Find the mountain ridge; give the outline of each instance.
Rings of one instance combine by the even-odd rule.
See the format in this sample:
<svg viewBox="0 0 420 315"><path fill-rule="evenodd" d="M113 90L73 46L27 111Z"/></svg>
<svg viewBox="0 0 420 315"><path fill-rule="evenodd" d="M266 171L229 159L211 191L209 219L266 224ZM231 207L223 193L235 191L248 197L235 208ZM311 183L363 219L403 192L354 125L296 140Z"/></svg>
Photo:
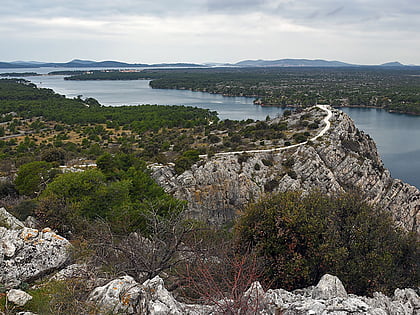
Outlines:
<svg viewBox="0 0 420 315"><path fill-rule="evenodd" d="M200 67L204 66L200 64L188 63L163 63L155 64L133 63L129 63L117 61L110 60L100 61L96 61L77 59L70 60L72 61L60 63L48 62L43 63L35 61L24 61L4 62L0 62L0 68L37 68L50 67L73 68L112 68L135 67Z"/></svg>
<svg viewBox="0 0 420 315"><path fill-rule="evenodd" d="M78 59L74 59L68 62L50 62L24 61L0 62L0 68L34 68L51 67L74 68L86 67L89 68L97 68L101 67L106 68L137 67L223 67L378 67L395 68L420 67L416 65L404 65L398 61L394 61L376 65L365 65L353 64L335 60L313 59L284 58L286 59L268 60L261 59L253 60L244 60L234 63L157 63L153 64L139 63L129 63L111 60L97 61Z"/></svg>

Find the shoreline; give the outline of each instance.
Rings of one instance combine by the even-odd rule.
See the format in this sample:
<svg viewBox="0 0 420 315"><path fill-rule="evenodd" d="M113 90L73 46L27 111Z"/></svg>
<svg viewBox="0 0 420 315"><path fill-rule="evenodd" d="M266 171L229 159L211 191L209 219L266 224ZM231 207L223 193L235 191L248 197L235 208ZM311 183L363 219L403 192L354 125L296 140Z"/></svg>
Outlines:
<svg viewBox="0 0 420 315"><path fill-rule="evenodd" d="M399 114L404 114L414 116L420 116L420 113L410 112L399 111L385 108L377 106L357 105L345 105L345 106L325 104L316 104L319 105L328 105L333 107L334 108L363 108L378 109L386 111L390 113ZM263 107L268 107L289 108L305 108L305 107L298 105L290 105L292 104L284 105L267 105L253 103L255 105Z"/></svg>

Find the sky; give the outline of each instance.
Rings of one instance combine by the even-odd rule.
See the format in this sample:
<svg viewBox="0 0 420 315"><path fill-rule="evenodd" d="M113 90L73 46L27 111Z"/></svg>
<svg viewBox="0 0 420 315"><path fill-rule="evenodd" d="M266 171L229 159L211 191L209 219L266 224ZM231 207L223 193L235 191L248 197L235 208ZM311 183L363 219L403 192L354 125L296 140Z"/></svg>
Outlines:
<svg viewBox="0 0 420 315"><path fill-rule="evenodd" d="M33 60L47 62L65 62L73 59L104 60L114 60L135 63L188 62L202 63L211 62L235 62L251 59L273 60L287 58L296 58L337 60L357 64L379 64L392 61L420 65L420 0L0 0L0 61Z"/></svg>

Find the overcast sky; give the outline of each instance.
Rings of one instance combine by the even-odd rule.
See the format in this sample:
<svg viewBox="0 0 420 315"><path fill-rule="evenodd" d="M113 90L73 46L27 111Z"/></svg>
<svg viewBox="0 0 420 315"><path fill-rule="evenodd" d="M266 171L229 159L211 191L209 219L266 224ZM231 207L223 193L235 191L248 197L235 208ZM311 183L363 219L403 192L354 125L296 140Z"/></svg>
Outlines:
<svg viewBox="0 0 420 315"><path fill-rule="evenodd" d="M235 62L247 59L266 59L299 58L337 60L360 64L377 64L397 60L405 64L420 64L420 0L0 0L0 61L30 60L62 62L73 59L110 60L144 63L175 62Z"/></svg>

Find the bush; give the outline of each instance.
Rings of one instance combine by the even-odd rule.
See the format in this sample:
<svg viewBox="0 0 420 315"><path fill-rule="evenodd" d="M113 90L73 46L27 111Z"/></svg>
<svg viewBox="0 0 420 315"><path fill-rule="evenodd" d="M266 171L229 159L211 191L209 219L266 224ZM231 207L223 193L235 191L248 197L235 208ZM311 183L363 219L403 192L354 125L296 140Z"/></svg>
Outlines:
<svg viewBox="0 0 420 315"><path fill-rule="evenodd" d="M221 141L220 137L217 136L213 134L210 134L208 137L208 141L213 144L217 143Z"/></svg>
<svg viewBox="0 0 420 315"><path fill-rule="evenodd" d="M199 161L200 160L199 156L199 152L196 150L187 150L179 157L175 160L175 167L174 167L177 174L181 174L186 170L190 169L192 165Z"/></svg>
<svg viewBox="0 0 420 315"><path fill-rule="evenodd" d="M273 164L272 160L267 159L263 159L261 160L264 165L267 166L273 166Z"/></svg>
<svg viewBox="0 0 420 315"><path fill-rule="evenodd" d="M285 117L287 117L291 115L292 113L292 111L290 110L284 110L283 115Z"/></svg>
<svg viewBox="0 0 420 315"><path fill-rule="evenodd" d="M307 140L307 136L303 135L305 134L299 133L297 133L293 135L293 139L294 139L296 143L301 143L306 141Z"/></svg>
<svg viewBox="0 0 420 315"><path fill-rule="evenodd" d="M304 196L299 192L278 193L249 206L235 226L235 234L238 250L246 252L250 247L261 260L260 268L267 278L273 281L274 286L290 290L315 284L324 273L336 274L344 283L349 292L363 295L378 291L390 294L396 287L418 286L419 282L420 260L419 245L416 241L415 236L406 234L394 227L389 214L364 202L359 194L351 193L330 197L317 191Z"/></svg>
<svg viewBox="0 0 420 315"><path fill-rule="evenodd" d="M145 229L144 213L150 208L150 203L155 203L160 216L165 216L178 209L184 205L163 191L149 175L144 162L128 155L117 155L113 158L116 163L110 168L104 166L104 170L110 170L112 176L108 176L98 169L92 169L82 172L62 174L52 181L38 198L39 204L37 211L37 216L51 227L59 229L61 233L76 232L85 233L86 225L100 218L104 220L112 226L113 231L126 232Z"/></svg>
<svg viewBox="0 0 420 315"><path fill-rule="evenodd" d="M46 185L57 173L51 172L52 164L44 161L35 161L23 165L19 168L15 182L15 185L20 194L30 196L34 196L40 193L44 189Z"/></svg>
<svg viewBox="0 0 420 315"><path fill-rule="evenodd" d="M250 157L250 155L248 153L244 152L242 153L237 156L237 160L239 164L241 164L247 162Z"/></svg>
<svg viewBox="0 0 420 315"><path fill-rule="evenodd" d="M313 122L309 124L308 127L308 128L313 129L317 129L319 126L319 124L315 122Z"/></svg>
<svg viewBox="0 0 420 315"><path fill-rule="evenodd" d="M12 210L13 215L19 219L19 220L23 221L29 216L33 216L35 213L36 208L37 210L37 202L34 200L23 200L17 204Z"/></svg>

